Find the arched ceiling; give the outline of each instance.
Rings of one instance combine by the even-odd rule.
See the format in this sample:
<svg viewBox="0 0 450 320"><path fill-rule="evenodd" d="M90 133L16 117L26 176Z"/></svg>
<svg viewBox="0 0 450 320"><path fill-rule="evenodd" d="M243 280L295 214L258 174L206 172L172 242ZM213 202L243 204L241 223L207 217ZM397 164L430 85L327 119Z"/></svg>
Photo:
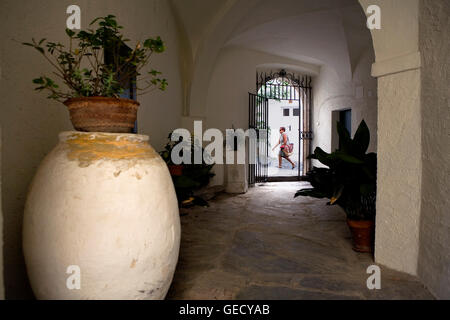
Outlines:
<svg viewBox="0 0 450 320"><path fill-rule="evenodd" d="M242 33L230 40L226 45L241 46L283 57L291 59L321 65L326 64L337 66L340 73L346 72L349 63L345 35L341 27L341 21L334 15L327 11L325 12L308 13L300 16L295 16L271 21L267 23L261 24Z"/></svg>
<svg viewBox="0 0 450 320"><path fill-rule="evenodd" d="M180 20L181 27L183 28L186 35L189 39L193 55L195 57L198 48L203 38L206 37L215 20L219 18L221 13L234 3L237 0L170 0L175 11Z"/></svg>
<svg viewBox="0 0 450 320"><path fill-rule="evenodd" d="M235 33L242 33L252 28L257 25L263 24L272 21L302 15L306 13L325 11L342 8L355 5L358 2L354 0L279 0L275 1L271 0L260 0L248 14L246 18L241 21L240 25L235 28Z"/></svg>
<svg viewBox="0 0 450 320"><path fill-rule="evenodd" d="M187 81L191 84L191 104L196 108L203 109L203 84L208 82L217 57L222 49L230 46L241 47L305 63L321 66L326 65L334 69L343 80L351 80L353 72L360 58L366 50L373 50L371 35L366 26L366 17L358 0L194 0L171 0L190 47L192 70L191 79Z"/></svg>
<svg viewBox="0 0 450 320"><path fill-rule="evenodd" d="M326 64L332 67L340 74L347 78L351 76L355 66L363 52L372 46L369 29L363 27L365 23L365 16L357 0L258 0L253 1L253 5L245 7L246 12L242 15L242 19L233 26L227 26L231 30L223 46L240 46L304 62L321 65ZM205 37L214 37L213 29L221 26L220 19L225 19L227 11L232 11L233 7L239 7L240 3L247 0L171 0L190 43L190 48L194 61Z"/></svg>
<svg viewBox="0 0 450 320"><path fill-rule="evenodd" d="M372 42L369 30L365 27L365 16L357 0L318 0L314 1L286 0L273 1L269 0L263 0L258 3L253 12L249 15L238 25L230 36L225 46L240 46L299 61L321 65L325 64L332 67L345 79L351 79L354 68L363 52L370 48Z"/></svg>

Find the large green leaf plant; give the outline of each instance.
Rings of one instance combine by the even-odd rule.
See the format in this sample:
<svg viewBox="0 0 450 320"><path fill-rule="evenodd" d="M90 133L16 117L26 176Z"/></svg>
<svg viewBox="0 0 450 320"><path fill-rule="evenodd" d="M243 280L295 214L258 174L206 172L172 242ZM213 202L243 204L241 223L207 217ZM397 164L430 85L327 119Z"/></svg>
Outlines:
<svg viewBox="0 0 450 320"><path fill-rule="evenodd" d="M343 208L349 220L375 220L376 208L377 153L367 153L370 141L370 134L368 126L363 119L353 139L348 131L342 123L338 123L338 131L340 142L340 147L332 153L327 153L320 148L316 148L314 154L309 158L317 160L327 167L314 167L307 175L307 180L311 183L312 188L299 190L294 197L305 196L330 199L328 205L338 205Z"/></svg>

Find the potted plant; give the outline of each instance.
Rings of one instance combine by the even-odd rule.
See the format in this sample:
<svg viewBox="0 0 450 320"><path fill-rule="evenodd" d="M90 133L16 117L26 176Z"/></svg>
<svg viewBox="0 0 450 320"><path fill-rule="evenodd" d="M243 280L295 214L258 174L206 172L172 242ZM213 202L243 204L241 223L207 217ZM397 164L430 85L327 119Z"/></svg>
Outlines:
<svg viewBox="0 0 450 320"><path fill-rule="evenodd" d="M347 216L347 222L352 234L355 252L373 252L376 208L377 153L366 153L370 142L370 133L364 119L358 129L352 140L350 134L342 124L338 122L338 130L340 142L340 148L331 154L327 153L320 148L316 148L315 153L309 157L319 161L327 167L320 168L315 167L307 175L307 181L311 182L312 188L299 190L294 197L303 196L308 196L316 198L325 198L330 199L329 205L338 205L343 208Z"/></svg>
<svg viewBox="0 0 450 320"><path fill-rule="evenodd" d="M188 207L194 205L208 206L208 203L200 197L194 195L195 191L207 186L214 175L211 171L215 164L206 164L204 157L201 164L194 164L194 155L195 151L201 148L202 155L205 155L204 150L198 142L192 143L191 146L191 164L174 164L171 158L172 150L179 144L183 142L182 138L174 142L169 134L169 141L166 145L163 151L159 153L168 166L171 174L176 191L178 200L181 207Z"/></svg>
<svg viewBox="0 0 450 320"><path fill-rule="evenodd" d="M149 71L142 78L140 71L150 63L152 54L165 52L165 46L160 37L147 39L142 42L138 42L132 50L125 43L129 41L121 33L122 26L118 25L114 15L94 19L91 24L95 29L82 30L78 32L66 29L66 33L69 39L69 46L56 42L50 42L45 39L22 44L35 48L47 60L54 69L52 76L41 76L33 80L37 91L48 91L48 99L53 99L63 103L68 107L74 128L79 131L96 132L130 133L135 125L139 103L133 100L120 98L126 89L134 86L144 94L155 89L165 90L167 86L167 80L159 77L162 73L153 69ZM60 82L67 86L66 91L60 87Z"/></svg>
<svg viewBox="0 0 450 320"><path fill-rule="evenodd" d="M175 146L182 142L182 138L180 137L179 141L172 141L171 137L173 136L170 133L168 137L169 141L164 148L164 150L159 153L160 155L166 163L169 169L169 171L172 177L178 176L182 176L183 172L183 164L174 164L171 158L172 151Z"/></svg>

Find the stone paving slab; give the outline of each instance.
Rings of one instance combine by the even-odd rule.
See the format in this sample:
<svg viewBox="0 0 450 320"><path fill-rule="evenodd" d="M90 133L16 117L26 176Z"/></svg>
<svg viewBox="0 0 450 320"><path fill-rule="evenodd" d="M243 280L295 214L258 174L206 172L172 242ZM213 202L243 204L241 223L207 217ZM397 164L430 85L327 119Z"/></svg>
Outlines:
<svg viewBox="0 0 450 320"><path fill-rule="evenodd" d="M345 215L340 208L327 206L325 201L309 198L293 198L295 191L309 185L300 182L266 184L251 189L247 194L235 196L221 194L211 201L209 208L193 208L182 211L182 239L179 262L172 286L167 298L183 300L217 300L228 299L247 300L264 299L303 300L382 299L433 299L432 295L414 277L382 267L382 290L371 291L367 289L367 267L374 264L372 255L357 253L352 250L351 237L345 221Z"/></svg>

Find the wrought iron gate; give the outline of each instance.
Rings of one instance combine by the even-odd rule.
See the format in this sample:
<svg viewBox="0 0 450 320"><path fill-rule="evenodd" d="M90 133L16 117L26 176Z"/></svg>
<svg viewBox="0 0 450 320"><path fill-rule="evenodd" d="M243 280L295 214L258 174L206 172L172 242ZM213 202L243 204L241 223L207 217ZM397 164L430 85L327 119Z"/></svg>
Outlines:
<svg viewBox="0 0 450 320"><path fill-rule="evenodd" d="M266 182L268 178L268 159L269 155L268 134L268 98L251 93L249 93L249 128L255 130L257 139L256 143L256 147L253 151L249 146L249 152L253 152L257 153L252 157L249 154L249 159L253 158L255 162L249 161L249 185L253 185L256 183Z"/></svg>
<svg viewBox="0 0 450 320"><path fill-rule="evenodd" d="M311 151L313 135L311 123L312 97L312 80L310 76L302 75L296 75L282 70L276 74L272 72L268 73L257 72L256 79L256 90L257 94L249 94L249 127L258 131L263 129L269 131L269 113L269 99L286 100L294 100L299 101L300 114L299 119L299 138L298 157L299 161L298 170L298 180L307 175L305 174L311 170L311 161L309 158ZM266 139L258 139L258 150L262 150L266 152L266 158L263 164L259 164L260 158L255 165L250 164L249 169L249 184L252 185L259 182L264 182L268 181L269 140L267 136Z"/></svg>

